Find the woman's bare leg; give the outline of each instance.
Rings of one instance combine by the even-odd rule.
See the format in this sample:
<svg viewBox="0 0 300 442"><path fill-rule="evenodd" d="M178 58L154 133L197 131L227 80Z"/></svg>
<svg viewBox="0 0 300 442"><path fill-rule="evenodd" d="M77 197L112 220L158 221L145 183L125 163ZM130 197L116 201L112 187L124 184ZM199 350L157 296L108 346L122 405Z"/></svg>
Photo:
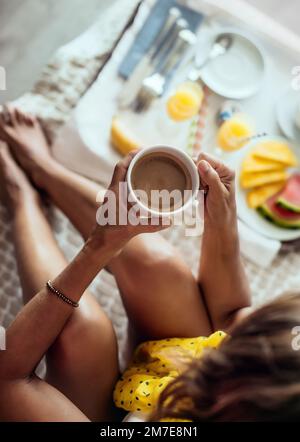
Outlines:
<svg viewBox="0 0 300 442"><path fill-rule="evenodd" d="M90 293L86 293L83 298L79 309L75 311L61 334L47 353L47 382L56 388L66 396L87 416L93 420L106 420L112 417L112 391L118 374L117 351L116 340L111 323ZM41 289L47 280L57 276L66 265L66 261L55 240L52 232L43 212L38 194L33 188L22 171L16 164L6 148L1 147L0 154L1 187L5 188L6 200L9 207L13 222L13 233L19 272L25 304Z"/></svg>
<svg viewBox="0 0 300 442"><path fill-rule="evenodd" d="M153 235L142 235L133 239L125 248L121 254L110 263L109 269L114 275L119 286L128 315L132 323L136 328L141 338L161 338L173 336L192 336L209 334L211 330L209 319L197 283L190 270L175 250L158 234ZM16 111L11 110L12 122L10 127L0 122L0 137L7 139L11 146L16 157L36 185L40 187L47 192L51 199L66 215L86 239L95 222L97 206L96 197L100 187L88 180L68 170L54 161L50 154L48 145L37 121Z"/></svg>

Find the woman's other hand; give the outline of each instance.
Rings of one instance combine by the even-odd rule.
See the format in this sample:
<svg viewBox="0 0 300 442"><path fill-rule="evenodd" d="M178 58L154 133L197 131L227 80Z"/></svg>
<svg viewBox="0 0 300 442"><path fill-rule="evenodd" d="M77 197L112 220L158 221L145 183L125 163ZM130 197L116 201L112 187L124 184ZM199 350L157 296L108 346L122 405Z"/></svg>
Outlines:
<svg viewBox="0 0 300 442"><path fill-rule="evenodd" d="M201 153L198 158L197 165L200 177L201 189L205 191L205 224L221 227L229 223L236 222L235 182L235 173L222 162L204 153Z"/></svg>

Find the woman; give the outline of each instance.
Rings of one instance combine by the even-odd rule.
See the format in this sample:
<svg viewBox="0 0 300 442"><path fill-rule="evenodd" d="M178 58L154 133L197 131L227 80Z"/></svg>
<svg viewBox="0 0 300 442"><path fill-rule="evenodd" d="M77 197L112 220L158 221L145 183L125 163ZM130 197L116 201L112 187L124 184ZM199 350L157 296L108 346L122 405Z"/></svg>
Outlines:
<svg viewBox="0 0 300 442"><path fill-rule="evenodd" d="M209 418L214 419L212 405L218 396L213 389L211 398L207 388L208 380L218 378L218 394L232 398L230 413L219 416L230 419L252 418L241 413L240 397L233 394L230 380L238 380L240 374L237 368L232 379L228 374L228 361L231 353L238 360L240 355L232 350L238 329L242 336L249 329L245 343L238 346L243 360L249 342L256 341L255 352L260 350L255 316L244 320L250 305L250 293L240 258L234 192L234 174L225 166L203 154L199 158L198 167L202 183L207 187L205 206L205 227L198 281L175 251L156 232L163 226L95 226L97 185L66 169L52 158L46 140L37 120L10 106L0 117L0 138L8 144L10 151L4 146L0 150L1 184L12 221L16 253L25 306L7 331L7 350L0 353L0 419L6 421L102 421L115 419L115 409L112 402L113 392L118 377L117 344L111 323L87 289L96 275L105 267L113 274L117 282L130 321L140 342L163 339L208 336L215 330L232 331L232 337L211 354L205 355L165 388L161 396L156 418L171 417L205 419L205 409ZM40 189L61 209L83 236L85 244L74 260L68 264L58 247L43 211L40 196L36 189ZM118 183L124 181L131 156L117 164L110 187L117 195ZM47 372L45 380L38 379L34 369L45 354L47 363ZM285 330L285 320L270 329L271 336ZM258 329L267 343L269 334L262 326ZM261 354L261 360L272 362L272 355ZM181 401L187 396L196 403L182 408L189 401ZM285 310L289 326L295 318ZM283 380L283 387L289 387L287 375ZM210 366L219 371L208 374ZM218 362L217 352L224 363ZM284 397L290 397L288 388ZM80 308L74 308L79 300ZM253 390L256 379L253 375Z"/></svg>

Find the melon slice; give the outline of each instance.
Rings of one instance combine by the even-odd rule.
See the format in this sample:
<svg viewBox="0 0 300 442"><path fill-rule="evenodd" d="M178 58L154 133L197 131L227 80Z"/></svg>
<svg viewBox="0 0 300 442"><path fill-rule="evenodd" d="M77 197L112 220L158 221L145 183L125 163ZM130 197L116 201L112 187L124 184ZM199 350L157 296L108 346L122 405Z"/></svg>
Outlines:
<svg viewBox="0 0 300 442"><path fill-rule="evenodd" d="M269 184L263 186L257 187L252 190L247 194L247 198L248 206L255 209L263 204L267 199L276 194L284 187L285 183L283 180L282 182L278 182Z"/></svg>
<svg viewBox="0 0 300 442"><path fill-rule="evenodd" d="M240 180L242 188L247 189L273 183L282 181L286 181L288 177L288 173L284 170L278 171L263 172L255 173L242 173Z"/></svg>
<svg viewBox="0 0 300 442"><path fill-rule="evenodd" d="M280 193L276 202L281 206L286 209L296 213L300 213L300 174L296 174L291 176L285 186L281 193Z"/></svg>
<svg viewBox="0 0 300 442"><path fill-rule="evenodd" d="M283 164L283 165L292 167L297 165L297 159L288 144L281 141L266 141L257 145L253 151L253 155L257 158L265 159L267 160L276 161Z"/></svg>
<svg viewBox="0 0 300 442"><path fill-rule="evenodd" d="M242 164L242 172L249 173L262 172L266 172L276 170L281 170L286 166L276 161L268 160L269 159L257 158L255 157L252 152L245 159Z"/></svg>
<svg viewBox="0 0 300 442"><path fill-rule="evenodd" d="M267 200L263 205L258 208L258 210L262 215L273 223L280 227L294 229L300 229L300 214L288 210L277 204L278 193Z"/></svg>

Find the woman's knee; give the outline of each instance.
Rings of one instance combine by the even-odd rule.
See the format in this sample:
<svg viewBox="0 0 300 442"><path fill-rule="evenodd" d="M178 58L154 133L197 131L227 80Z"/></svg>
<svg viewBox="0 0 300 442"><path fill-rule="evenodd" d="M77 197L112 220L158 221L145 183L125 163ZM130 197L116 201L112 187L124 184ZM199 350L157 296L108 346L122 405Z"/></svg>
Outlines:
<svg viewBox="0 0 300 442"><path fill-rule="evenodd" d="M176 272L179 264L183 265L183 262L179 256L177 251L163 238L158 234L147 234L136 237L120 257L123 261L122 264L132 271L137 277L142 276L145 274L153 273L157 275L158 269L165 269L172 272Z"/></svg>
<svg viewBox="0 0 300 442"><path fill-rule="evenodd" d="M107 357L116 357L117 353L117 347L115 333L111 321L101 309L100 307L92 309L83 307L81 311L76 311L70 319L57 339L47 353L48 361L57 365L62 369L78 368L78 364L83 367L89 362L94 360L96 364L98 359L103 359Z"/></svg>
<svg viewBox="0 0 300 442"><path fill-rule="evenodd" d="M140 253L140 256L136 258L135 267L135 271L141 275L145 275L145 278L151 283L161 284L162 282L171 287L179 283L179 285L184 284L196 284L195 279L189 267L185 263L177 251L167 242L162 237L160 243L155 243L155 241L149 241L145 242L144 246ZM143 278L141 278L141 282L143 282Z"/></svg>

